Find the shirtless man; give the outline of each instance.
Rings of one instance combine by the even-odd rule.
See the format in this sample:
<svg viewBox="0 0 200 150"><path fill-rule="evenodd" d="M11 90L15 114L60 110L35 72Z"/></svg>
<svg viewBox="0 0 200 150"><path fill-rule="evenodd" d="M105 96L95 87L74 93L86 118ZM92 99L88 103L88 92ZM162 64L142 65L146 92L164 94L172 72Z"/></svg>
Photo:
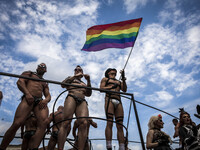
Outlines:
<svg viewBox="0 0 200 150"><path fill-rule="evenodd" d="M31 138L35 133L37 128L37 120L34 114L33 113L32 111L30 114L30 117L29 115L24 124L24 125L21 126L21 138L23 139L21 149L23 150L27 150L28 148L29 143ZM25 133L24 130L24 126L25 128Z"/></svg>
<svg viewBox="0 0 200 150"><path fill-rule="evenodd" d="M14 138L17 131L24 123L31 111L33 111L37 119L37 129L35 135L31 137L31 142L29 145L30 149L37 150L44 135L47 126L48 120L48 109L47 105L51 98L51 96L49 92L49 88L47 83L38 81L30 80L22 78L19 78L18 82L17 80L17 85L20 91L24 94L20 103L15 113L15 115L13 123L10 128L9 128L5 134L0 147L0 150L5 150L9 144L13 139ZM44 79L42 78L47 69L45 63L41 63L37 68L36 72L27 71L22 73L23 77L24 76L40 79ZM45 97L45 99L42 99L43 94Z"/></svg>
<svg viewBox="0 0 200 150"><path fill-rule="evenodd" d="M75 113L76 117L88 117L89 115L88 110L87 103L85 99L85 96L91 96L92 92L92 89L78 88L71 86L60 85L64 88L67 88L68 90L68 95L66 98L64 105L64 119L68 119L72 118L74 113ZM67 83L75 85L83 86L87 87L91 87L90 78L90 76L86 74L83 74L83 71L81 67L79 66L77 66L74 71L74 76L71 76L67 78L63 81L63 83ZM85 118L80 118L82 119L78 119L79 127L79 132L78 136L80 140L79 139L78 148L79 150L83 150L87 139L87 130L85 130L87 127L87 119ZM58 136L58 148L59 150L63 150L67 135L67 129L70 125L71 124L71 120L66 120L68 121L63 122L60 129ZM87 86L81 79L83 76L87 81Z"/></svg>
<svg viewBox="0 0 200 150"><path fill-rule="evenodd" d="M123 124L123 120L124 116L123 107L121 102L121 98L119 94L106 93L105 100L105 110L107 119L113 121L113 116L115 116L115 119L117 123L119 123ZM105 73L105 77L101 80L100 88L106 90L114 91L118 91L118 93L121 89L124 92L128 91L127 90L126 79L124 74L124 70L121 71L122 79L121 78L122 81L117 80L116 78L117 70L113 68L108 68ZM107 125L105 130L106 142L106 146L108 150L112 150L112 130L113 122L107 121ZM123 150L125 149L123 128L124 127L119 124L116 124L117 128L117 137L119 144L119 150Z"/></svg>
<svg viewBox="0 0 200 150"><path fill-rule="evenodd" d="M179 123L177 119L173 119L172 121L174 125L174 129L175 131L173 137L174 138L178 137L179 135Z"/></svg>
<svg viewBox="0 0 200 150"><path fill-rule="evenodd" d="M85 144L84 150L89 150L90 149L89 144L88 138L89 136L89 129L91 124L94 128L97 128L97 123L95 122L90 118L88 119L87 130L87 140ZM74 123L73 129L73 133L72 133L74 137L75 141L75 146L77 146L79 141L78 137L76 133L76 131L78 128L79 126L78 121L77 119ZM79 130L78 131L79 133Z"/></svg>
<svg viewBox="0 0 200 150"><path fill-rule="evenodd" d="M54 150L55 147L58 141L58 134L61 124L61 123L58 124L52 127L52 131L50 139L48 145L48 150ZM59 106L57 109L57 110L54 114L54 122L52 123L57 123L63 120L63 114L64 108L63 106ZM52 120L53 122L53 113L51 113L49 119L49 125ZM71 125L68 129L67 134L68 135L71 129Z"/></svg>

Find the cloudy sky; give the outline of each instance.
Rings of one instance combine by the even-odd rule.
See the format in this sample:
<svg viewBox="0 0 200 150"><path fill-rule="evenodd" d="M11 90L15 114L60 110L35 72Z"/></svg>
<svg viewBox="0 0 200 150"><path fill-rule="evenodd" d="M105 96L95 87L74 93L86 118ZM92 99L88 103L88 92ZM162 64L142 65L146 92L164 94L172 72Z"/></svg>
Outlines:
<svg viewBox="0 0 200 150"><path fill-rule="evenodd" d="M199 123L199 120L192 115L196 112L196 105L200 103L200 14L200 4L198 0L90 0L27 0L1 0L0 5L0 72L20 74L24 71L29 70L34 71L39 63L44 62L47 64L47 72L43 78L50 80L61 81L68 76L73 74L73 70L76 65L81 65L85 73L90 74L93 87L99 87L100 82L104 75L105 70L109 67L115 68L119 71L123 68L131 48L121 49L107 49L97 52L85 52L81 50L86 39L86 29L94 25L106 24L143 17L139 34L128 63L125 69L128 87L128 93L133 93L136 100L163 110L175 116L179 117L178 108L183 108L190 113L194 122ZM4 96L0 109L0 135L4 135L5 132L12 123L15 111L20 101L22 94L17 88L16 83L17 79L15 78L0 76L0 90L3 92ZM163 131L173 136L174 128L171 121L172 117L160 112L137 103L138 112L142 129L143 136L145 141L148 130L147 124L149 119L152 115L162 114L165 123ZM104 109L104 94L97 91L93 91L93 95L87 99L90 112L90 116L100 117L105 118ZM134 113L131 107L130 123L128 127L130 141L140 141ZM103 121L95 120L99 125L98 129L91 129L90 138L105 138L104 134L105 122ZM53 104L57 96L64 90L58 85L49 84L52 100L49 104L49 108L51 113ZM124 125L127 126L128 113L130 108L130 100L122 99L124 107L125 118ZM93 145L94 149L105 150L105 141L93 141ZM129 148L136 150L140 150L142 145L138 144L130 143ZM55 107L62 105L67 93L65 93L59 99ZM21 140L14 140L13 144L19 144ZM116 128L113 131L113 138L116 138ZM113 145L117 146L117 142L113 140ZM66 148L70 147L66 143ZM178 145L173 145L173 147L178 147ZM19 131L16 135L20 135Z"/></svg>

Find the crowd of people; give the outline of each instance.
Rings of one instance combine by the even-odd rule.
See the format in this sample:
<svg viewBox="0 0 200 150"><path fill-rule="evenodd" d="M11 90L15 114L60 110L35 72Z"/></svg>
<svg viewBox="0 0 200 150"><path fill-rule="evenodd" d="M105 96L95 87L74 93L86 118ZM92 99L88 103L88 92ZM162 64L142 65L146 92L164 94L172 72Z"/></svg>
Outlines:
<svg viewBox="0 0 200 150"><path fill-rule="evenodd" d="M183 109L181 109L179 119L173 119L172 121L175 127L174 128L174 133L173 138L179 137L179 147L175 149L177 150L200 150L200 124L196 125L192 120L189 113L187 112ZM170 146L171 143L172 145L172 141L169 135L162 131L160 130L163 128L164 122L162 121L162 117L163 116L160 115L156 116L152 116L149 121L148 125L149 129L146 139L147 143L146 144L146 148L148 149L161 150L173 150ZM200 105L197 105L196 110L197 108L197 114L193 114L200 119Z"/></svg>
<svg viewBox="0 0 200 150"><path fill-rule="evenodd" d="M42 81L38 81L32 80L25 78L20 78L17 82L18 89L23 93L20 104L18 106L15 113L14 120L10 128L5 133L2 141L0 146L0 150L5 150L14 138L17 131L21 126L21 135L23 140L22 145L22 149L37 150L41 142L46 131L51 132L50 141L49 139L48 148L49 150L54 149L57 144L59 150L63 150L68 134L70 133L71 127L72 118L74 114L77 118L74 124L73 130L73 134L75 141L75 149L81 150L85 150L89 149L88 138L90 125L97 129L97 124L93 120L89 118L89 113L87 101L84 97L90 97L92 94L92 88L83 88L86 87L91 87L90 75L83 73L83 69L78 65L74 70L74 75L68 77L62 82L61 87L68 89L68 94L66 98L63 106L59 106L57 110L54 114L49 114L49 110L47 104L51 101L51 96L49 90L48 83ZM124 115L120 94L111 94L109 91L121 91L126 92L127 88L125 75L123 70L120 72L122 77L120 81L116 79L117 70L109 68L105 73L105 78L102 79L100 86L100 88L108 91L106 94L105 101L105 110L107 119L111 121L110 123L108 120L105 132L107 149L112 149L112 128L113 124L112 121L115 116L117 124L117 135L119 143L120 150L125 150L123 127L122 127ZM36 72L26 71L21 74L23 76L39 79L43 79L43 75L47 72L47 67L45 63L42 63L37 66ZM52 127L52 131L49 131L49 127L51 122L56 125ZM88 83L84 83L81 79L84 77L87 82Z"/></svg>
<svg viewBox="0 0 200 150"><path fill-rule="evenodd" d="M59 106L56 112L49 114L48 104L51 99L48 83L41 81L37 81L25 78L20 78L17 82L18 88L23 94L21 101L16 110L13 123L6 132L0 146L0 150L5 150L14 138L17 131L21 126L21 136L23 140L22 145L22 150L37 150L40 145L46 131L50 133L50 137L47 148L49 150L53 150L57 144L58 150L63 150L65 143L70 132L73 115L77 118L74 122L72 133L75 141L74 146L71 150L75 149L82 150L89 150L89 130L91 125L95 128L97 128L97 123L92 120L89 116L89 111L86 97L90 97L92 93L90 77L88 74L84 74L83 69L78 65L74 70L74 75L68 77L62 81L61 87L67 89L68 93L63 106ZM128 141L126 137L124 137L123 126L124 113L120 94L116 93L121 91L126 92L127 90L126 79L124 70L120 71L121 77L120 81L116 79L117 71L115 68L108 68L105 72L105 76L100 83L100 89L105 90L105 106L104 106L107 122L105 130L106 144L107 150L112 150L112 135L113 121L115 117L117 132L117 137L119 145L119 150L128 150ZM182 109L181 111L179 120L173 119L174 128L175 132L173 138L179 137L180 141L180 149L187 150L200 150L200 125L196 125L190 118L190 114ZM149 128L146 139L146 149L163 150L171 150L170 144L172 143L171 137L161 130L164 126L161 114L157 116L152 116L149 121L148 126ZM37 66L36 72L28 71L23 72L22 75L28 77L39 79L43 79L43 75L47 72L47 67L45 63L42 63ZM200 118L200 107L198 104L196 117ZM87 83L84 83L81 79L84 77ZM53 126L50 131L50 123L53 122ZM0 93L0 100L3 98L2 93Z"/></svg>

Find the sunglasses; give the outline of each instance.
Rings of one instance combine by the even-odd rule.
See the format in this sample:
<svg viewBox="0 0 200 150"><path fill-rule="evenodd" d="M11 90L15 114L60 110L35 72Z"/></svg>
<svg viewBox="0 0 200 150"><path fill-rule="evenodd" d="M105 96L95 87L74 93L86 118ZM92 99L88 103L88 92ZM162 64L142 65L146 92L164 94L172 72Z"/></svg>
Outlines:
<svg viewBox="0 0 200 150"><path fill-rule="evenodd" d="M160 122L164 122L162 120L158 120Z"/></svg>
<svg viewBox="0 0 200 150"><path fill-rule="evenodd" d="M115 75L116 77L116 73L110 73L110 75Z"/></svg>
<svg viewBox="0 0 200 150"><path fill-rule="evenodd" d="M46 66L41 64L37 66L41 68L46 68Z"/></svg>
<svg viewBox="0 0 200 150"><path fill-rule="evenodd" d="M190 118L190 116L183 116L183 118Z"/></svg>
<svg viewBox="0 0 200 150"><path fill-rule="evenodd" d="M81 71L82 73L82 69L76 69L73 71Z"/></svg>

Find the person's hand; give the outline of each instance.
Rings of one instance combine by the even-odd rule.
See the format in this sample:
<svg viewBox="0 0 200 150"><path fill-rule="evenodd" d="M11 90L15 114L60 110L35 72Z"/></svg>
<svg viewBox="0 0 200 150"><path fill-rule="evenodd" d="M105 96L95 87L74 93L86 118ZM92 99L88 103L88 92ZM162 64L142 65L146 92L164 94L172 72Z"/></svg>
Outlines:
<svg viewBox="0 0 200 150"><path fill-rule="evenodd" d="M114 86L113 84L111 89L113 89L117 88L118 84L116 83L114 83Z"/></svg>
<svg viewBox="0 0 200 150"><path fill-rule="evenodd" d="M84 74L84 78L88 81L90 81L90 76L88 74Z"/></svg>
<svg viewBox="0 0 200 150"><path fill-rule="evenodd" d="M122 78L123 79L125 79L125 73L124 69L120 71Z"/></svg>
<svg viewBox="0 0 200 150"><path fill-rule="evenodd" d="M34 101L34 99L32 95L30 94L26 94L25 96L26 102L27 100L28 105L32 105Z"/></svg>
<svg viewBox="0 0 200 150"><path fill-rule="evenodd" d="M81 78L83 77L83 73L81 72L80 72L75 75L74 76L74 77Z"/></svg>
<svg viewBox="0 0 200 150"><path fill-rule="evenodd" d="M45 109L47 107L48 101L46 100L41 100L38 105L39 105L39 109Z"/></svg>
<svg viewBox="0 0 200 150"><path fill-rule="evenodd" d="M96 128L97 128L97 123L93 122L93 127Z"/></svg>

